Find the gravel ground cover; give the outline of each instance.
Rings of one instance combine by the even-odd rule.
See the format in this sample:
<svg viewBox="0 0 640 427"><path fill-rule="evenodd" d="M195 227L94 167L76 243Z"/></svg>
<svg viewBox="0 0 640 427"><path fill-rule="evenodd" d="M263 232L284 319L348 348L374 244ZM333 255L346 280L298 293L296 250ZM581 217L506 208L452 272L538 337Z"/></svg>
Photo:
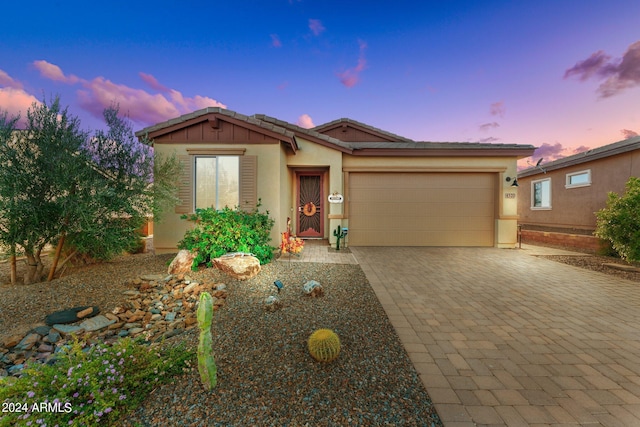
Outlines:
<svg viewBox="0 0 640 427"><path fill-rule="evenodd" d="M395 332L359 266L352 265L274 262L265 266L257 277L243 282L230 280L214 269L197 273L217 282L224 281L230 293L226 305L215 314L212 331L218 371L218 386L211 392L204 392L196 369L157 389L140 409L122 421L125 426L183 425L188 426L241 426L256 425L301 426L382 425L433 426L441 424L427 394ZM341 353L336 361L326 364L316 362L309 355L306 344L309 335L318 328L329 328L337 333L341 341ZM324 288L324 296L315 298L303 295L302 286L307 280L318 280ZM263 308L263 300L270 295L277 295L284 307L270 313ZM185 336L193 346L197 344L197 331L189 331ZM284 283L284 290L278 294L273 283L277 279Z"/></svg>
<svg viewBox="0 0 640 427"><path fill-rule="evenodd" d="M619 258L591 255L546 255L540 257L578 267L618 277L623 279L640 282L640 272L618 270L606 265L607 264L619 264L623 266L629 266L640 267L638 264L630 264Z"/></svg>
<svg viewBox="0 0 640 427"><path fill-rule="evenodd" d="M212 332L218 372L218 386L210 392L204 391L196 367L155 390L140 408L119 420L118 426L247 426L251 425L302 426L382 425L435 426L442 425L423 385L359 265L275 262L264 266L258 277L245 281L236 281L214 269L204 269L189 275L195 280L226 283L229 294L227 304L215 313ZM24 332L42 322L45 315L58 309L81 305L97 305L105 312L122 303L127 281L143 274L164 273L172 255L139 254L120 257L112 262L78 268L49 283L7 286L8 264L0 264L0 339L18 332ZM309 355L306 344L309 335L318 328L330 328L339 335L342 349L337 360L327 364L316 362ZM315 298L303 295L302 286L307 280L318 280L324 288L324 296ZM263 302L268 295L277 295L284 306L275 312L264 311ZM198 334L195 328L175 337L169 341L187 340L188 345L197 346ZM278 294L273 283L277 279L284 283L284 290Z"/></svg>

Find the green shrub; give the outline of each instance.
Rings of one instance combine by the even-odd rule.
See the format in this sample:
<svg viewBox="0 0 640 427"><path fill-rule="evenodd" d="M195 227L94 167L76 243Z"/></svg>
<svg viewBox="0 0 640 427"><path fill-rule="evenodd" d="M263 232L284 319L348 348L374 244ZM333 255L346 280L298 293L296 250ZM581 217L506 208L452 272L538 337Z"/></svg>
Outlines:
<svg viewBox="0 0 640 427"><path fill-rule="evenodd" d="M626 192L622 196L610 191L608 195L607 206L596 213L597 221L597 227L595 233L600 238L610 241L613 248L625 261L636 262L640 261L640 178L635 177L631 177L626 185Z"/></svg>
<svg viewBox="0 0 640 427"><path fill-rule="evenodd" d="M197 254L193 264L194 270L200 263L205 263L210 267L212 259L230 252L249 252L254 254L263 265L271 261L275 247L269 246L271 230L275 222L267 213L261 213L257 209L251 212L226 207L220 211L212 208L202 209L196 209L196 214L184 215L180 218L195 222L195 227L185 233L184 237L178 244L178 248L189 250Z"/></svg>
<svg viewBox="0 0 640 427"><path fill-rule="evenodd" d="M149 347L126 338L118 340L112 347L102 344L83 349L82 343L76 341L65 351L57 356L58 360L52 365L36 363L25 368L20 379L10 378L0 381L0 402L19 404L19 408L13 407L11 412L3 412L0 421L0 426L27 425L74 425L81 426L117 423L118 417L137 407L158 384L168 382L174 375L179 374L189 367L194 355L193 350L186 350L184 343L162 350L158 347Z"/></svg>

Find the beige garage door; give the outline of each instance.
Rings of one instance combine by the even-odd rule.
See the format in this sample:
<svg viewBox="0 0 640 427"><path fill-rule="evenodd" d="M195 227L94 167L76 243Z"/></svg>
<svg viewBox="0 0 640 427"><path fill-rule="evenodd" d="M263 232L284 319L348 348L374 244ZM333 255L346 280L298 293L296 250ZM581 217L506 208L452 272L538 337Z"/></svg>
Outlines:
<svg viewBox="0 0 640 427"><path fill-rule="evenodd" d="M348 244L355 246L494 246L495 174L487 173L377 173L349 173L349 223Z"/></svg>

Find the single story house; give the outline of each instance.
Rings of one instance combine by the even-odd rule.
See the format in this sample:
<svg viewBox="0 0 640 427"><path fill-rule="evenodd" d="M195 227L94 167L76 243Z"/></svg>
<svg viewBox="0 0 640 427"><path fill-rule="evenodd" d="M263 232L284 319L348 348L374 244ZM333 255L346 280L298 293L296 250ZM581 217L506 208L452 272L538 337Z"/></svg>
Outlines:
<svg viewBox="0 0 640 427"><path fill-rule="evenodd" d="M602 243L592 235L596 227L596 218L595 213L606 206L608 192L625 193L625 185L631 176L640 177L640 137L634 137L590 150L523 170L518 173L519 190L518 207L523 241L549 243L572 246L583 249L596 250L600 248Z"/></svg>
<svg viewBox="0 0 640 427"><path fill-rule="evenodd" d="M238 206L243 209L254 209L258 200L276 222L271 236L276 246L287 226L287 217L292 219L292 232L299 237L328 239L335 246L334 230L339 226L348 229L346 244L356 246L467 246L514 247L517 241L517 192L511 185L516 176L516 160L531 156L535 147L528 145L504 144L417 142L350 119L341 119L309 129L263 115L246 116L229 110L210 107L145 128L135 134L140 138L148 136L157 152L165 155L176 154L185 167L182 176L178 177L180 204L159 223L154 225L154 246L158 252L176 251L176 245L191 224L179 217L202 207Z"/></svg>

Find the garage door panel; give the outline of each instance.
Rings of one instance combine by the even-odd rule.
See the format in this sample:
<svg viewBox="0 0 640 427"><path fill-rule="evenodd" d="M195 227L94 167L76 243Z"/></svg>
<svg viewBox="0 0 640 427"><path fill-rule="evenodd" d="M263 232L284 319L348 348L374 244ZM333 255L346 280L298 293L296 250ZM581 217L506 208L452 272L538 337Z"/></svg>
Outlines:
<svg viewBox="0 0 640 427"><path fill-rule="evenodd" d="M349 192L349 243L356 246L493 246L495 203L495 174L485 173L351 173Z"/></svg>

